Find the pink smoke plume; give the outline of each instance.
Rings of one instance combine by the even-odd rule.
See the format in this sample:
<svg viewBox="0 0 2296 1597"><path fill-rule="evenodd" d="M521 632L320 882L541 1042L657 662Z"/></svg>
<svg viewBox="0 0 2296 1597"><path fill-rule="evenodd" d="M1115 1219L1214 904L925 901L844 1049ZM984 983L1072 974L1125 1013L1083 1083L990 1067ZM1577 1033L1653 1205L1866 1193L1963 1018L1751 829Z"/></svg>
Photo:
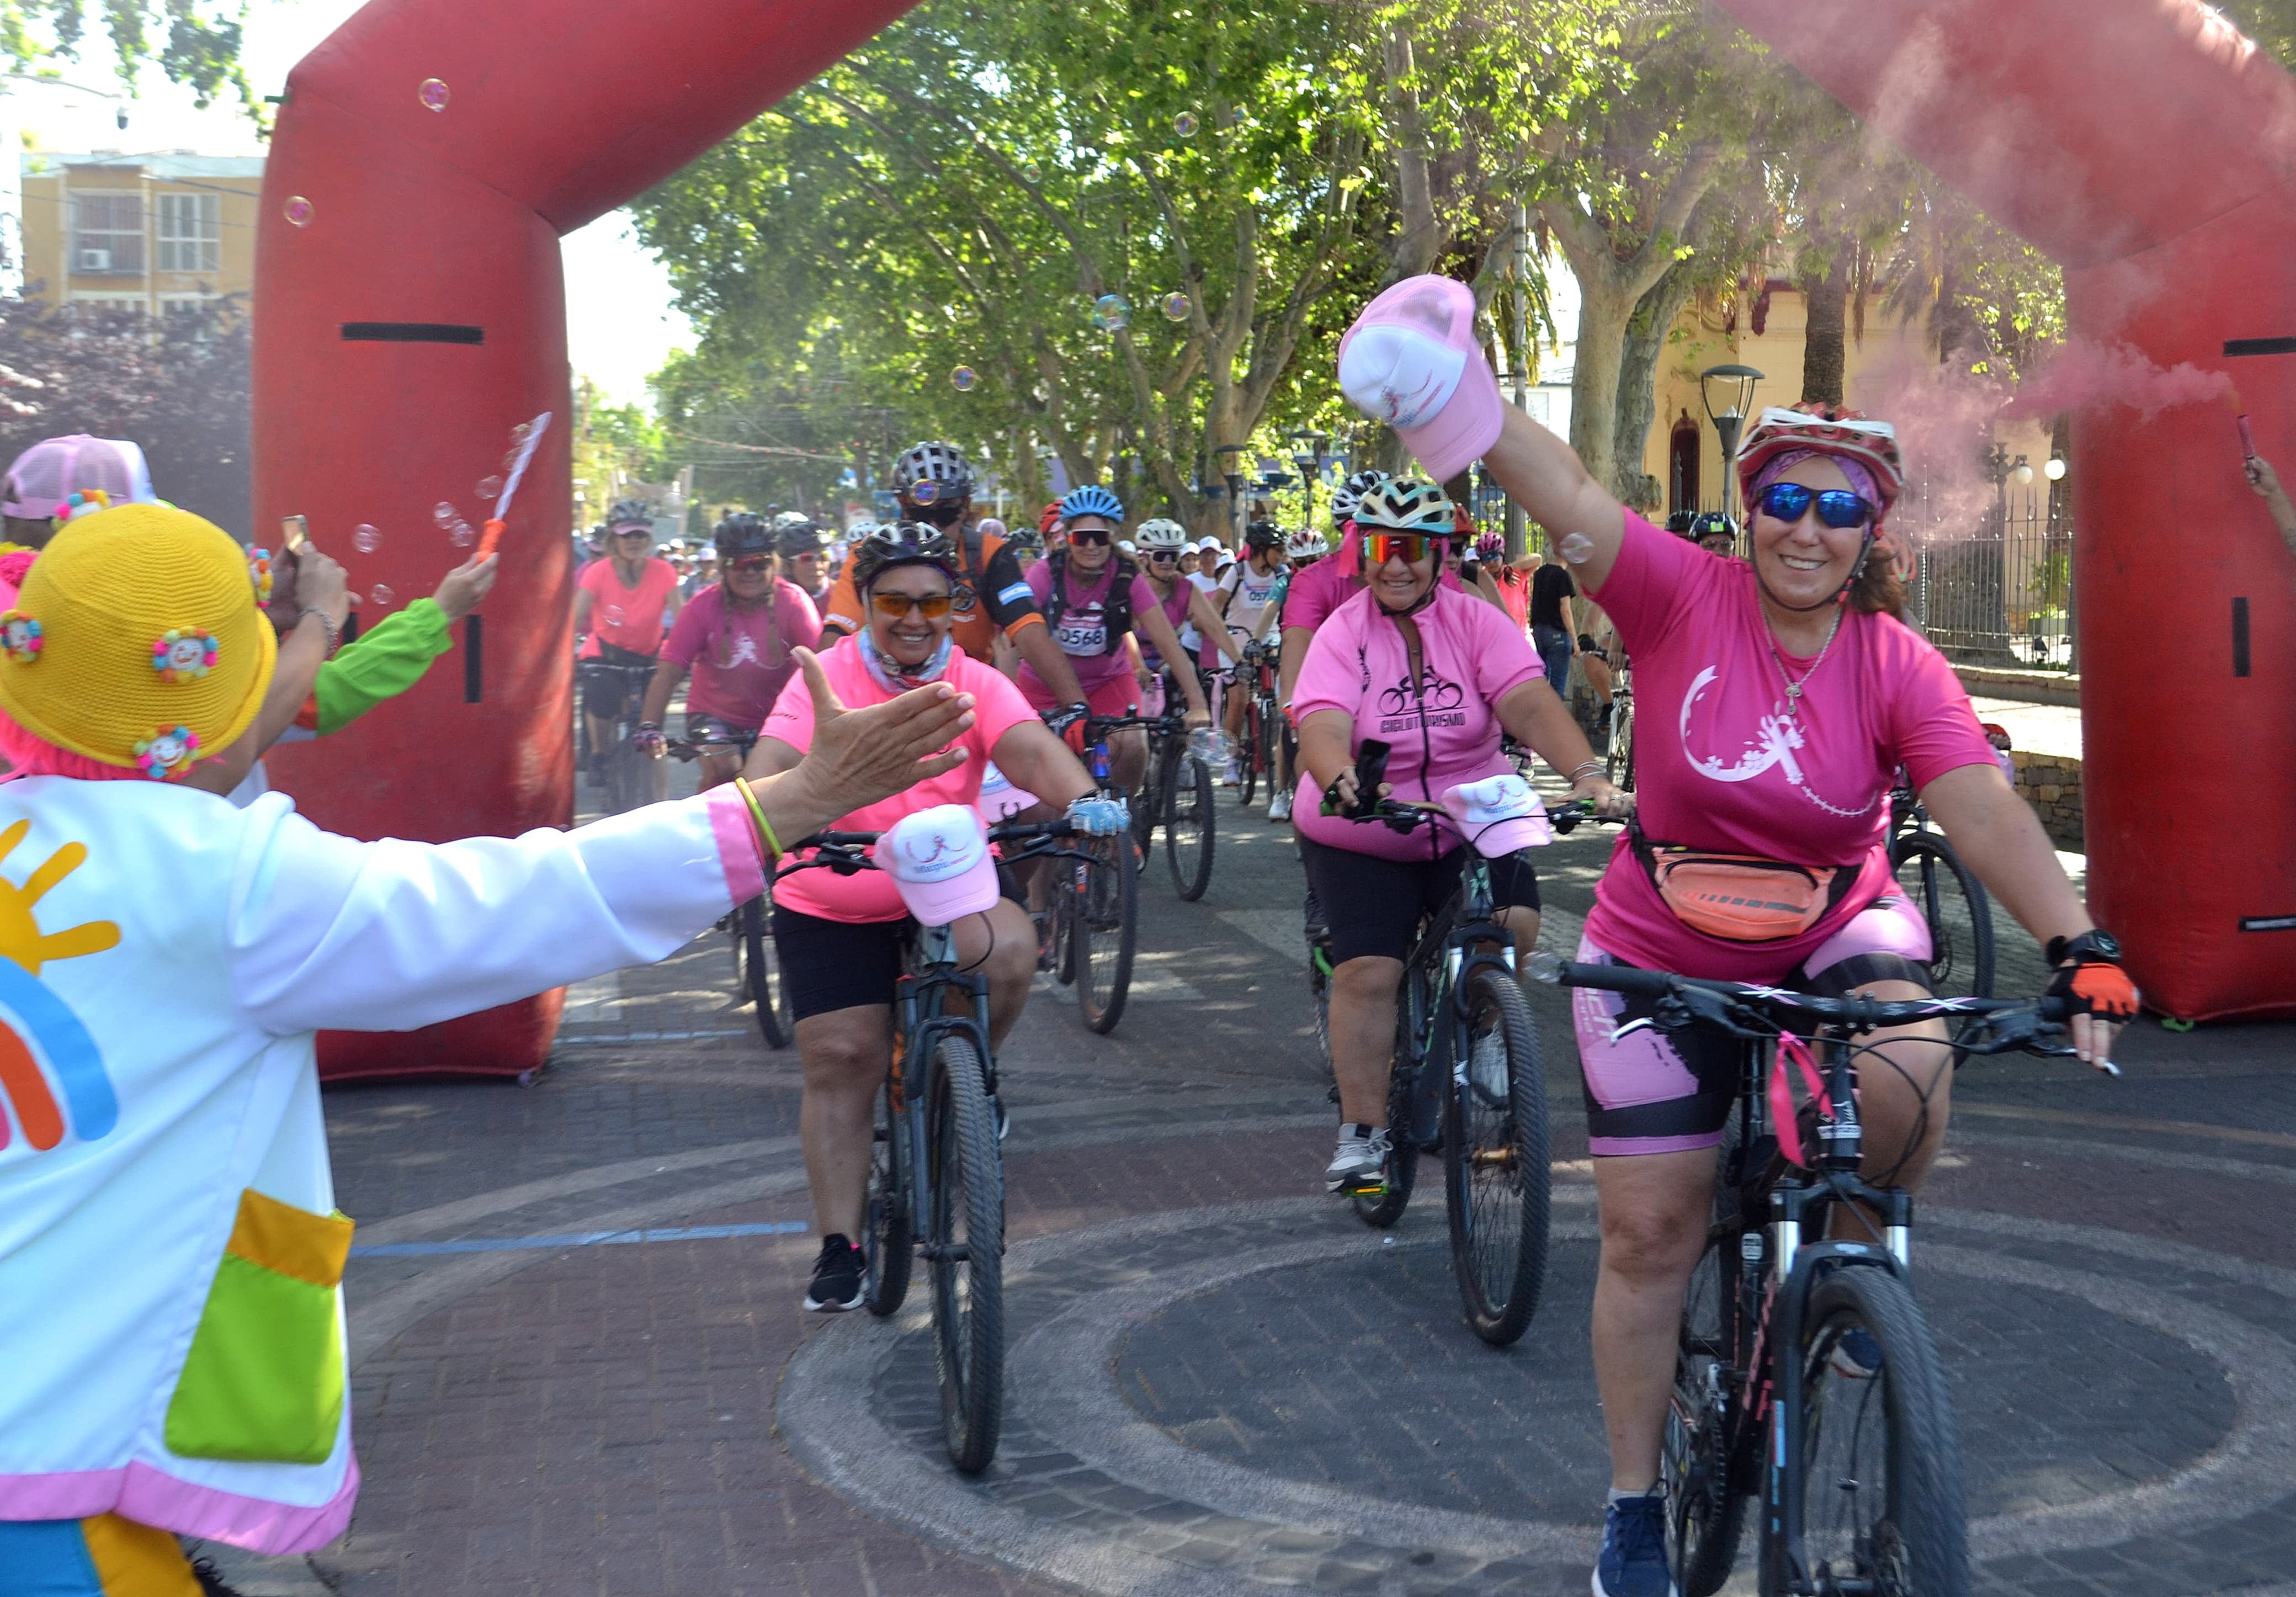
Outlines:
<svg viewBox="0 0 2296 1597"><path fill-rule="evenodd" d="M2145 421L2174 406L2233 398L2232 380L2222 372L2206 370L2187 362L2165 369L2127 343L2104 344L2074 338L2046 356L2017 386L2003 414L2010 419L2044 419L2092 405L2116 404L2129 406Z"/></svg>

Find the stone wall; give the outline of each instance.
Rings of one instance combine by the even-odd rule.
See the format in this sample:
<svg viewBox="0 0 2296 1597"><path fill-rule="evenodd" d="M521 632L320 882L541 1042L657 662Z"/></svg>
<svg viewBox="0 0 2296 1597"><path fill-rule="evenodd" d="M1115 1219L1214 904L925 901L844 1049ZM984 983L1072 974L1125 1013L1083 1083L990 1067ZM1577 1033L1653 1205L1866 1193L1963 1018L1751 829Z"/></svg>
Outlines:
<svg viewBox="0 0 2296 1597"><path fill-rule="evenodd" d="M2030 803L2057 848L2070 852L2086 852L2082 792L2082 762L2079 758L2013 751L2011 756L2017 772L2016 790Z"/></svg>

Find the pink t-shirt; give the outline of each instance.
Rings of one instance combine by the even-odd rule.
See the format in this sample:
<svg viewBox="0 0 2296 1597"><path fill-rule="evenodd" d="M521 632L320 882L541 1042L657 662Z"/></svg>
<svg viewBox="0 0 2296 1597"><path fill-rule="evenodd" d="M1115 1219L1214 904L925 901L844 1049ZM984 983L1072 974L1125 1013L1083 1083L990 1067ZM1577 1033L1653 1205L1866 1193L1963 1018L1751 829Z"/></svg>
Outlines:
<svg viewBox="0 0 2296 1597"><path fill-rule="evenodd" d="M1392 745L1385 776L1397 799L1434 801L1449 786L1503 773L1510 768L1500 749L1503 729L1493 706L1513 687L1544 676L1535 652L1499 609L1454 587L1439 589L1433 603L1414 615L1422 638L1423 676L1416 695L1409 684L1408 654L1400 630L1365 589L1343 602L1316 630L1294 689L1293 715L1299 723L1317 711L1338 710L1352 717L1351 753L1368 737ZM1409 833L1320 814L1321 793L1313 776L1303 771L1292 812L1302 835L1325 845L1391 860L1425 859L1462 841L1447 822Z"/></svg>
<svg viewBox="0 0 2296 1597"><path fill-rule="evenodd" d="M1790 942L1751 945L1711 937L1686 927L1665 907L1622 836L1614 849L1586 931L1605 951L1635 965L1717 979L1780 981L1892 881L1884 850L1893 772L1902 763L1917 788L1950 770L1994 759L1960 684L1939 652L1892 618L1849 611L1822 664L1777 650L1760 608L1754 571L1746 562L1713 556L1628 513L1622 552L1596 597L1633 660L1636 698L1636 795L1642 827L1652 840L1806 864L1863 868L1856 887L1808 932ZM1806 683L1797 714L1784 720L1786 671Z"/></svg>
<svg viewBox="0 0 2296 1597"><path fill-rule="evenodd" d="M1340 556L1330 556L1294 572L1282 608L1279 630L1317 630L1345 600L1365 587L1357 574L1345 566ZM1465 591L1454 572L1445 571L1439 583L1446 591L1459 593Z"/></svg>
<svg viewBox="0 0 2296 1597"><path fill-rule="evenodd" d="M658 653L665 634L664 613L678 580L676 571L666 559L648 557L635 588L622 585L616 560L601 559L585 567L577 578L578 586L594 595L588 635L579 657L596 658L603 643L649 656Z"/></svg>
<svg viewBox="0 0 2296 1597"><path fill-rule="evenodd" d="M1113 556L1101 575L1092 582L1084 582L1071 571L1067 585L1068 601L1059 622L1052 627L1054 638L1069 659L1081 687L1086 694L1128 673L1130 667L1119 638L1114 650L1105 649L1110 638L1103 613L1119 556ZM1038 607L1051 622L1052 559L1033 563L1026 578ZM1136 574L1131 580L1130 605L1136 618L1162 605L1146 577ZM1049 691L1025 661L1020 668L1020 681Z"/></svg>
<svg viewBox="0 0 2296 1597"><path fill-rule="evenodd" d="M975 805L995 745L1013 726L1037 719L1010 679L956 650L943 680L976 698L974 724L956 741L969 757L952 770L916 785L906 792L842 816L828 830L883 831L908 814L943 804ZM908 913L890 877L872 869L846 877L823 868L799 872L773 886L775 901L803 913L848 923L899 919ZM821 657L824 671L839 701L851 710L887 702L896 696L878 685L860 655L858 641L849 635ZM801 676L789 683L765 723L764 735L802 753L810 746L815 721L811 695Z"/></svg>
<svg viewBox="0 0 2296 1597"><path fill-rule="evenodd" d="M688 712L713 716L741 728L759 728L795 672L792 647L816 647L821 633L821 621L810 599L794 583L778 580L772 605L744 608L730 605L722 581L701 589L678 614L661 653L663 658L693 670L687 695Z"/></svg>

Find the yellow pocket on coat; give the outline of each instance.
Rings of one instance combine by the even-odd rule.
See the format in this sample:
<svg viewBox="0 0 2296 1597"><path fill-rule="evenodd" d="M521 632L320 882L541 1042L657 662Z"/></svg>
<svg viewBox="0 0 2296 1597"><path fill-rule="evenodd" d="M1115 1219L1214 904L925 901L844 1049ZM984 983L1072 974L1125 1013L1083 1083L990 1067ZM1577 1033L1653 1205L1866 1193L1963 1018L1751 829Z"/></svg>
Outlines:
<svg viewBox="0 0 2296 1597"><path fill-rule="evenodd" d="M165 1440L169 1451L184 1457L316 1464L329 1458L339 1432L345 1398L343 1361L337 1299L355 1226L340 1213L324 1215L294 1207L250 1189L243 1191L228 1247L217 1272L166 1420Z"/></svg>

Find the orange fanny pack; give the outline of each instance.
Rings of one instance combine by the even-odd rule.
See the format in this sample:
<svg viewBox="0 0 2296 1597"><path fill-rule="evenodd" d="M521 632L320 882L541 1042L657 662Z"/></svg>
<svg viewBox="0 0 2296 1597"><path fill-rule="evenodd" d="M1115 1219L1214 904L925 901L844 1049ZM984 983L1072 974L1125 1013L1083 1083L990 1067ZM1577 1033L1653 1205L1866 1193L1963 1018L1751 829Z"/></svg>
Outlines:
<svg viewBox="0 0 2296 1597"><path fill-rule="evenodd" d="M1661 901L1677 918L1693 930L1727 941L1754 943L1786 940L1807 932L1845 896L1860 874L1856 868L1806 866L1751 855L1713 852L1649 841L1636 824L1630 827L1631 845Z"/></svg>

